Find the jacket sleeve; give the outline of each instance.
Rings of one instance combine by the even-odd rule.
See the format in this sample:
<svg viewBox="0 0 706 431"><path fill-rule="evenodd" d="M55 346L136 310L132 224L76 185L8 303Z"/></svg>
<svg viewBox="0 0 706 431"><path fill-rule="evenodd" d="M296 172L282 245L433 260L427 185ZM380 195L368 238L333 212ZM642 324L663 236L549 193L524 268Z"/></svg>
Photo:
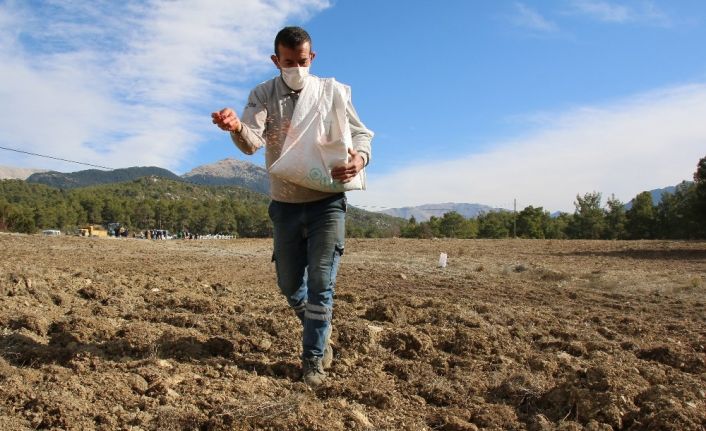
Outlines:
<svg viewBox="0 0 706 431"><path fill-rule="evenodd" d="M255 88L250 94L241 118L242 128L240 132L231 132L231 138L236 146L244 153L250 155L254 153L261 147L265 145L264 135L265 131L267 115L267 107L260 96L256 92Z"/></svg>
<svg viewBox="0 0 706 431"><path fill-rule="evenodd" d="M350 89L348 89L348 94L349 96L347 100L346 112L350 127L352 139L353 148L360 153L361 153L365 161L365 166L367 166L371 159L371 143L374 133L365 126L360 119L352 103L352 100L350 96Z"/></svg>

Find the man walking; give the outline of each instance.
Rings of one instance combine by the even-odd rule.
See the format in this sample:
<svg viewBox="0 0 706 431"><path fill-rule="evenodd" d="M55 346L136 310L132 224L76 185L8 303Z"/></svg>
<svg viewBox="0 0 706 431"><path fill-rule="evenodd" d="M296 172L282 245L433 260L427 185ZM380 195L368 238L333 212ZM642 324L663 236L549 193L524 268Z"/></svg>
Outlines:
<svg viewBox="0 0 706 431"><path fill-rule="evenodd" d="M326 377L324 369L329 367L333 358L330 342L334 287L339 262L344 250L346 198L344 193L328 193L304 187L270 176L272 202L268 211L274 227L274 260L279 288L302 323L302 359L304 380L311 388L321 385ZM230 134L235 145L246 154L251 154L264 145L266 149L266 163L268 168L280 157L299 95L309 80L321 79L308 73L315 56L309 34L301 27L284 27L276 36L274 46L275 54L270 57L281 74L261 84L251 91L241 120L230 107L213 113L213 123ZM350 127L353 145L349 152L349 163L332 169L330 177L343 183L351 181L370 161L372 132L361 122L349 99L346 108L346 116Z"/></svg>

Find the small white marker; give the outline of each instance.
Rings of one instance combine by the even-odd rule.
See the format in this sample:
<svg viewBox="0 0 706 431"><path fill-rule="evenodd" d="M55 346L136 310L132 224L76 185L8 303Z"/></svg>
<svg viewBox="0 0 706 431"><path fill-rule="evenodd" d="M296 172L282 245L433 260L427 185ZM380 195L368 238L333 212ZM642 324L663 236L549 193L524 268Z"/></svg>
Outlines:
<svg viewBox="0 0 706 431"><path fill-rule="evenodd" d="M438 266L441 268L445 268L447 265L447 254L445 253L440 253Z"/></svg>

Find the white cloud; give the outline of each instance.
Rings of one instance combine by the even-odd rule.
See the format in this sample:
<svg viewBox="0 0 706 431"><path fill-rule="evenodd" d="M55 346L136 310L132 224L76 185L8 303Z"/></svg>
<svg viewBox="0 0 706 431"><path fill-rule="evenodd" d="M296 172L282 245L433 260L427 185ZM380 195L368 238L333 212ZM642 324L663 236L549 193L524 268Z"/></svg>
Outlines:
<svg viewBox="0 0 706 431"><path fill-rule="evenodd" d="M515 5L515 13L512 20L515 25L534 31L545 33L557 31L558 27L554 23L547 19L535 10L522 3L517 2Z"/></svg>
<svg viewBox="0 0 706 431"><path fill-rule="evenodd" d="M50 1L32 8L25 2L0 2L0 92L3 102L0 106L0 142L5 146L108 166L157 165L174 169L197 148L200 130L213 126L203 107L219 108L223 100L242 101L248 90L244 84L268 68L273 36L280 27L291 20L303 20L328 6L327 0L231 0L227 2L211 0L102 2L79 0L70 2ZM3 164L37 166L36 160L2 152ZM81 169L76 166L43 161L40 166L66 170Z"/></svg>
<svg viewBox="0 0 706 431"><path fill-rule="evenodd" d="M629 3L618 4L602 0L571 0L569 4L571 9L571 12L588 16L603 22L616 23L638 22L648 24L666 27L671 26L671 21L668 15L650 1L640 0Z"/></svg>
<svg viewBox="0 0 706 431"><path fill-rule="evenodd" d="M593 191L601 191L606 199L613 192L620 200L627 201L641 191L673 185L692 176L698 160L706 155L706 84L682 86L653 92L603 106L579 108L567 113L558 113L536 130L523 137L489 146L487 152L470 154L452 160L417 164L386 175L368 175L368 191L349 193L352 205L395 207L444 202L480 203L508 208L516 197L520 208L529 205L542 206L549 210L573 211L575 195Z"/></svg>

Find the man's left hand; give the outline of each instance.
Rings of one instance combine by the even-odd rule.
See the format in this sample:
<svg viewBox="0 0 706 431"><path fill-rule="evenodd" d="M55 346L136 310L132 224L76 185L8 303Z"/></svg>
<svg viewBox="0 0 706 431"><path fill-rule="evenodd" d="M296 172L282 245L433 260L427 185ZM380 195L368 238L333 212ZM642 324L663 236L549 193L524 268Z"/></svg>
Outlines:
<svg viewBox="0 0 706 431"><path fill-rule="evenodd" d="M331 175L334 180L338 180L344 183L348 183L364 168L365 162L363 156L356 151L355 149L349 148L347 153L351 156L348 163L344 165L333 168L331 172Z"/></svg>

